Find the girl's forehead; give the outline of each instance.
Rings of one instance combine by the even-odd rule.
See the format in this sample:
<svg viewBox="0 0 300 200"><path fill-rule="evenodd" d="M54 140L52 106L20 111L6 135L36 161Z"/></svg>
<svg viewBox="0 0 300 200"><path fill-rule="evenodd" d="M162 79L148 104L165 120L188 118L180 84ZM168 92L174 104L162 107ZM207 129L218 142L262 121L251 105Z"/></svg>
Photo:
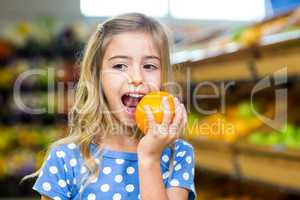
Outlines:
<svg viewBox="0 0 300 200"><path fill-rule="evenodd" d="M122 33L112 36L111 40L106 48L104 57L116 56L115 55L117 54L126 55L130 56L131 55L155 56L160 58L159 53L157 46L153 38L149 33L137 32L124 32L126 33Z"/></svg>

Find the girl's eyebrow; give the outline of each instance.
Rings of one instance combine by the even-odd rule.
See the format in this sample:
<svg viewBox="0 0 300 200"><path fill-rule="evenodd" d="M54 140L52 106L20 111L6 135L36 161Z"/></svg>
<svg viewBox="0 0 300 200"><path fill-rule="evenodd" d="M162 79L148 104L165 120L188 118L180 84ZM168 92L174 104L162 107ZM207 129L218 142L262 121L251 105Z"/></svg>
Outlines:
<svg viewBox="0 0 300 200"><path fill-rule="evenodd" d="M156 56L146 56L142 58L149 59L156 59L160 61L160 58Z"/></svg>
<svg viewBox="0 0 300 200"><path fill-rule="evenodd" d="M132 57L121 55L116 55L118 56L113 56L108 59L109 61L115 59L119 58L124 59L132 60ZM144 56L143 59L156 59L160 61L160 58L156 56Z"/></svg>
<svg viewBox="0 0 300 200"><path fill-rule="evenodd" d="M119 58L126 59L132 59L130 57L121 55L116 55L118 56L113 56L108 59L109 61L115 59Z"/></svg>

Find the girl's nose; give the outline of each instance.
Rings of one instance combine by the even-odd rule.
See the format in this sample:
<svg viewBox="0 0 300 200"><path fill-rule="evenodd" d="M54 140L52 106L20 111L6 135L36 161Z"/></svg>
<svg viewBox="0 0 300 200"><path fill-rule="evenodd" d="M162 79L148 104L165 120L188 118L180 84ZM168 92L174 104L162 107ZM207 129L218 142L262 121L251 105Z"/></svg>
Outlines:
<svg viewBox="0 0 300 200"><path fill-rule="evenodd" d="M140 83L141 85L143 81L143 77L140 69L138 67L137 69L133 69L130 77L131 81L130 79L130 83L136 86L140 85Z"/></svg>

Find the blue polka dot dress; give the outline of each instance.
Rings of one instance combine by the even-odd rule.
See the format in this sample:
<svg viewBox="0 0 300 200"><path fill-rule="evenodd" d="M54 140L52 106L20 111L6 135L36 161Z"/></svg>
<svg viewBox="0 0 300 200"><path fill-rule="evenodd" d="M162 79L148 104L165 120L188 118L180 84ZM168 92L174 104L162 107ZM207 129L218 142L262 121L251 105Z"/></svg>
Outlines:
<svg viewBox="0 0 300 200"><path fill-rule="evenodd" d="M53 148L44 163L41 171L33 187L40 194L51 198L55 200L95 200L99 199L104 200L135 200L140 199L138 171L138 165L137 154L132 152L127 152L115 151L107 149L102 150L101 156L97 156L99 151L95 144L91 144L90 152L95 158L96 163L100 165L100 171L98 177L90 178L88 184L84 184L85 177L89 177L87 168L84 165L83 158L77 145L72 143L63 145ZM177 187L186 188L189 192L189 200L195 199L196 194L194 184L194 154L192 146L188 143L180 139L175 141L174 149L175 148L173 163L173 167L170 176L169 170L171 151L170 147L165 148L161 156L161 170L164 184L166 188Z"/></svg>

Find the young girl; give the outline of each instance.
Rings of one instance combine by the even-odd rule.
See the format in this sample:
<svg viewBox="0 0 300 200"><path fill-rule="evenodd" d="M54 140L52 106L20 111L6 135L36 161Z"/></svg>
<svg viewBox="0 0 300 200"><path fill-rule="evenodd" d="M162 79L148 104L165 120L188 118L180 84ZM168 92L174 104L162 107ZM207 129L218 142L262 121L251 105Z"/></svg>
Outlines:
<svg viewBox="0 0 300 200"><path fill-rule="evenodd" d="M146 135L136 131L136 123L134 119L135 106L144 95L152 91L167 90L164 86L168 82L171 70L168 38L161 24L153 19L137 13L131 13L118 16L108 20L99 26L88 42L85 51L81 65L81 71L75 98L75 102L70 114L70 134L66 137L53 144L43 165L35 175L39 174L33 189L39 192L42 196L42 200L52 199L57 200L75 199L102 200L180 200L195 199L194 178L194 154L192 146L179 138L187 121L187 115L184 106L175 98L175 116L171 120L168 101L164 99L163 104L165 111L162 124L157 124L154 120L150 108L145 106L149 128Z"/></svg>

